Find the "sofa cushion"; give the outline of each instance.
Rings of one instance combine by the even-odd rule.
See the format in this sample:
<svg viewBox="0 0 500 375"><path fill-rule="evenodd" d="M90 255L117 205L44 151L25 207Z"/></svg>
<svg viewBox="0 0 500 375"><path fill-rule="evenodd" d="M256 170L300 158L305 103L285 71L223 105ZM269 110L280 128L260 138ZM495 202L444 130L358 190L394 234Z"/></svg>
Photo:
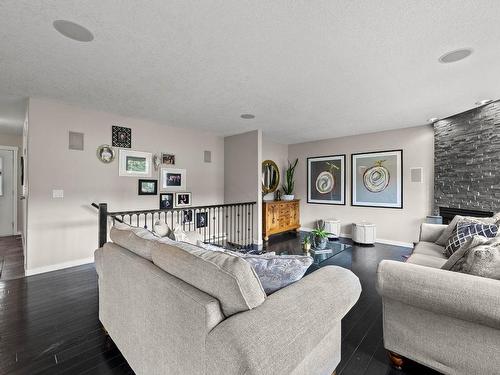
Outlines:
<svg viewBox="0 0 500 375"><path fill-rule="evenodd" d="M445 254L448 258L463 245L468 239L478 235L490 238L496 237L498 231L498 227L494 224L483 224L473 223L462 221L457 224L457 228L453 231L452 235L449 239L445 248Z"/></svg>
<svg viewBox="0 0 500 375"><path fill-rule="evenodd" d="M406 263L414 264L428 267L437 268L441 268L446 262L446 258L439 258L435 256L428 255L422 254L417 254L413 253L408 259Z"/></svg>
<svg viewBox="0 0 500 375"><path fill-rule="evenodd" d="M446 259L445 255L443 254L444 250L445 249L441 246L431 242L421 241L420 242L416 244L414 250L413 249L413 254L421 254L425 255L434 256L441 259Z"/></svg>
<svg viewBox="0 0 500 375"><path fill-rule="evenodd" d="M156 242L152 250L152 261L159 267L169 273L218 299L224 314L227 317L239 312L246 311L256 307L264 302L266 295L256 274L250 264L238 257L222 252L206 250L187 243L179 243L175 245L166 242L166 238Z"/></svg>
<svg viewBox="0 0 500 375"><path fill-rule="evenodd" d="M152 257L151 252L154 245L154 241L156 241L160 238L156 236L153 233L146 229L138 227L134 227L124 224L117 223L110 229L110 237L113 242L122 247L129 250L138 255L148 260L152 261Z"/></svg>
<svg viewBox="0 0 500 375"><path fill-rule="evenodd" d="M496 279L500 279L500 237L490 238L480 236L476 236L467 240L458 251L456 251L442 267L442 269L448 270Z"/></svg>
<svg viewBox="0 0 500 375"><path fill-rule="evenodd" d="M462 221L466 221L471 223L488 224L496 224L498 220L496 216L484 218L472 217L466 216L456 215L448 225L437 240L436 239L436 244L443 246L446 246L448 241L456 227L458 223Z"/></svg>

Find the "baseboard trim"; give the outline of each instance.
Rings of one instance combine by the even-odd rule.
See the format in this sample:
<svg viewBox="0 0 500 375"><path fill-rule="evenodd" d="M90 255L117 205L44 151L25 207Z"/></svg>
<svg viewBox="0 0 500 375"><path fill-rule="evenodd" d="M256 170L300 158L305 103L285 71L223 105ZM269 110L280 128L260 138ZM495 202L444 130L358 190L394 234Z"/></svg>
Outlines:
<svg viewBox="0 0 500 375"><path fill-rule="evenodd" d="M376 241L378 243L391 245L403 247L408 248L412 248L414 247L413 243L411 243L400 241L388 240L390 239L377 238ZM352 239L352 235L347 233L340 233L340 237L343 238L347 238ZM300 230L308 232L312 232L313 228L305 227L301 227Z"/></svg>
<svg viewBox="0 0 500 375"><path fill-rule="evenodd" d="M26 276L30 276L43 273L50 272L63 269L77 266L92 263L94 262L94 257L90 257L88 258L71 261L59 263L52 265L30 269L26 269L25 273Z"/></svg>

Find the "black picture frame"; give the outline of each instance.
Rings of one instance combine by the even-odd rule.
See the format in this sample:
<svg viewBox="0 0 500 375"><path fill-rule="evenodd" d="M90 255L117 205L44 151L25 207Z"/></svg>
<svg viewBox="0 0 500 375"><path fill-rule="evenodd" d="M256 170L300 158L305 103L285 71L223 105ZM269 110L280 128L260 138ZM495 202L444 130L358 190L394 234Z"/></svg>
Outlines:
<svg viewBox="0 0 500 375"><path fill-rule="evenodd" d="M404 157L403 149L394 149L390 150L374 151L367 152L355 153L351 154L351 185L350 183L351 206L356 207L384 208L400 209L404 208ZM390 205L371 205L355 203L354 198L354 194L355 184L354 180L355 176L355 157L360 155L367 156L377 154L382 154L384 153L399 153L400 155L399 177L400 181L400 203L398 206Z"/></svg>
<svg viewBox="0 0 500 375"><path fill-rule="evenodd" d="M149 179L139 179L138 182L138 195L157 195L158 191L158 182L157 180ZM145 184L150 184L153 183L153 189L152 191L145 189L144 183Z"/></svg>
<svg viewBox="0 0 500 375"><path fill-rule="evenodd" d="M131 137L132 135L131 128L116 126L112 125L112 146L114 147L127 148L131 148L131 141L132 141Z"/></svg>
<svg viewBox="0 0 500 375"><path fill-rule="evenodd" d="M197 212L196 215L196 228L204 228L208 226L208 213L206 212Z"/></svg>
<svg viewBox="0 0 500 375"><path fill-rule="evenodd" d="M162 209L173 209L174 207L174 193L160 193L159 198L159 208Z"/></svg>
<svg viewBox="0 0 500 375"><path fill-rule="evenodd" d="M189 210L191 209L187 210L183 210L182 220L182 224L189 224L193 222L193 210Z"/></svg>
<svg viewBox="0 0 500 375"><path fill-rule="evenodd" d="M347 159L346 154L338 154L336 155L329 155L309 157L306 160L306 171L307 203L309 204L332 205L338 205L345 206L347 203L346 190L347 180ZM324 159L327 158L340 158L343 163L343 171L339 171L342 175L344 181L343 188L341 192L341 201L344 201L338 203L333 201L329 201L321 202L311 200L310 197L311 193L310 188L310 164L310 160L319 159Z"/></svg>
<svg viewBox="0 0 500 375"><path fill-rule="evenodd" d="M175 200L174 204L176 208L188 207L192 205L192 193L190 192L178 192L176 193L175 194Z"/></svg>

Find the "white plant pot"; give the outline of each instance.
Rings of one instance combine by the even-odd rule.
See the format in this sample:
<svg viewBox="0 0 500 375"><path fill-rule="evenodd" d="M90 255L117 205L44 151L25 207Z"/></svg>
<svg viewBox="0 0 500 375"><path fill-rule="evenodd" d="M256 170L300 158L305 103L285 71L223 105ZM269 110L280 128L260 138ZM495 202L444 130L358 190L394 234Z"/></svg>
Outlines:
<svg viewBox="0 0 500 375"><path fill-rule="evenodd" d="M282 195L282 200L287 201L295 200L294 199L294 195Z"/></svg>

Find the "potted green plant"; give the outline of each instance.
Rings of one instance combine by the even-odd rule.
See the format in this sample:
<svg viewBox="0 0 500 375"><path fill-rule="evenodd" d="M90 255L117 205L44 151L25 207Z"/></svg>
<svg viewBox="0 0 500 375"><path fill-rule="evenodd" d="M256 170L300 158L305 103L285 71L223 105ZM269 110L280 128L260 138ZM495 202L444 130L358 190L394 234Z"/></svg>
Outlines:
<svg viewBox="0 0 500 375"><path fill-rule="evenodd" d="M325 249L328 242L328 235L330 235L330 233L325 230L325 224L323 220L319 220L315 229L314 228L311 232L315 239L315 247L320 250Z"/></svg>
<svg viewBox="0 0 500 375"><path fill-rule="evenodd" d="M311 247L311 240L309 235L306 235L303 240L302 244L304 252L308 253L310 251Z"/></svg>
<svg viewBox="0 0 500 375"><path fill-rule="evenodd" d="M288 163L288 168L286 169L285 176L285 182L282 186L283 192L282 199L285 200L293 200L294 198L293 192L294 190L294 177L295 169L298 163L298 157L293 164L289 162Z"/></svg>

